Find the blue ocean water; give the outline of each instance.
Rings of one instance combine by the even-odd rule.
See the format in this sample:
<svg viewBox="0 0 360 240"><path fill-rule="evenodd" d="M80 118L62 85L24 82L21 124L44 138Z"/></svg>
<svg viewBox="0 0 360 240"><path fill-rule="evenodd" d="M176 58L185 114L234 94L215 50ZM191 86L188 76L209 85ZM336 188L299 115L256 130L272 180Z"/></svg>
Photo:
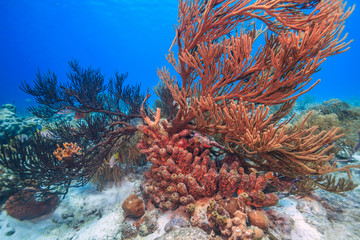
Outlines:
<svg viewBox="0 0 360 240"><path fill-rule="evenodd" d="M19 89L20 83L25 80L29 82L33 81L38 70L45 72L51 69L61 81L66 79L66 72L69 68L67 62L75 57L83 67L90 66L99 67L108 78L116 71L129 73L128 81L135 83L141 82L143 90L150 89L158 82L157 69L165 65L169 66L165 58L175 34L173 27L177 22L177 0L92 0L86 1L64 0L1 0L0 5L0 104L15 103L20 112L33 103L30 97ZM321 83L316 86L309 94L318 101L327 100L332 98L351 99L359 96L360 78L358 73L360 49L360 10L356 9L347 21L345 32L349 33L348 39L354 39L350 50L345 53L331 57L322 66L322 70L314 75L314 79L322 79ZM348 6L355 4L357 0L348 0Z"/></svg>

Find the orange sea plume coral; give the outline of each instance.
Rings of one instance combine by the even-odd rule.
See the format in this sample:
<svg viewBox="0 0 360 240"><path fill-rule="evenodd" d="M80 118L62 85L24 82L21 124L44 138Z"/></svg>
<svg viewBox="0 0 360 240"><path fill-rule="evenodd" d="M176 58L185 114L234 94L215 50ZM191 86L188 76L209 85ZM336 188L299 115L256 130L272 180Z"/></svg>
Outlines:
<svg viewBox="0 0 360 240"><path fill-rule="evenodd" d="M61 148L58 143L57 146L58 147L53 153L58 160L61 161L64 159L70 159L74 156L83 154L81 152L82 148L81 148L76 144L78 143L68 143L66 142L62 144L64 148Z"/></svg>
<svg viewBox="0 0 360 240"><path fill-rule="evenodd" d="M283 0L234 1L230 0L180 0L178 26L176 26L176 35L167 58L181 78L179 84L166 68L159 70L158 75L166 85L178 107L177 115L162 127L170 134L176 134L185 129L195 130L203 134L220 135L229 150L236 153L242 159L248 159L247 165L261 170L277 172L287 176L310 175L318 175L341 170L324 167L333 157L331 151L333 142L342 136L337 127L325 132L316 133L316 126L305 128L304 124L306 120L293 128L286 128L288 121L281 121L290 111L298 97L313 88L319 81L309 86L313 75L327 57L347 51L350 42L345 42L346 35L342 37L344 22L352 12L352 8L347 9L341 0L327 0L319 1L299 0L295 1ZM279 110L270 115L269 106L280 105ZM259 46L254 42L261 37L266 42ZM177 58L171 50L174 45L178 45ZM259 21L268 29L255 28Z"/></svg>

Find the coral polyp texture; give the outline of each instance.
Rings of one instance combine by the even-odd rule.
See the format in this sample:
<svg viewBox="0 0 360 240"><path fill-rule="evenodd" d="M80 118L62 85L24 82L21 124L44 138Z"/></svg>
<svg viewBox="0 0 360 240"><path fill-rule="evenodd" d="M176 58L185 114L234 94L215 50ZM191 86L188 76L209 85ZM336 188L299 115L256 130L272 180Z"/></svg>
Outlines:
<svg viewBox="0 0 360 240"><path fill-rule="evenodd" d="M192 135L189 130L184 130L178 134L170 135L164 132L162 136L147 126L141 125L138 128L140 132L144 132L144 136L139 143L138 147L142 153L146 155L148 160L152 162L151 170L145 174L145 192L151 199L155 205L163 209L172 209L176 207L180 204L185 205L191 203L196 199L213 196L217 188L218 177L215 162L210 160L209 146L205 145L200 139ZM162 126L158 125L159 129Z"/></svg>
<svg viewBox="0 0 360 240"><path fill-rule="evenodd" d="M269 180L263 175L257 175L254 173L246 174L238 162L233 162L230 167L225 163L218 170L215 160L210 157L210 148L218 145L212 142L207 138L189 130L184 130L177 134L171 135L165 132L161 124L152 125L152 127L141 125L138 128L144 135L138 145L141 153L145 154L148 160L152 162L150 170L145 173L145 182L144 187L145 193L156 206L164 210L173 209L181 205L191 204L196 200L206 197L212 197L216 195L220 197L230 197L237 193L245 204L260 207L272 206L277 204L278 198L275 193L265 193L263 192Z"/></svg>

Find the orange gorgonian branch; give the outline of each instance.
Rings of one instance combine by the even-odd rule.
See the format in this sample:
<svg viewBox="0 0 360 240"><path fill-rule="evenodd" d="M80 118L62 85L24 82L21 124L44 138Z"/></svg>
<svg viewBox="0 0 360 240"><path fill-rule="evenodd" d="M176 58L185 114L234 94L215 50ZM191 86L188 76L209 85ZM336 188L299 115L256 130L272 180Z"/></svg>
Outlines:
<svg viewBox="0 0 360 240"><path fill-rule="evenodd" d="M185 129L195 130L205 134L220 134L231 151L235 148L240 148L244 158L251 159L253 166L273 170L288 175L315 175L335 171L326 164L332 157L328 152L332 148L331 143L340 137L337 127L326 133L315 134L315 127L306 130L302 125L294 129L285 128L288 121L280 122L282 118L288 114L297 98L314 87L320 80L307 87L312 79L312 74L316 72L327 57L347 51L350 42L345 42L346 34L342 37L344 23L354 8L345 9L345 4L340 0L255 0L238 1L232 0L180 0L178 23L176 34L167 58L181 78L179 87L175 76L171 76L169 70L165 68L158 71L159 76L169 89L179 108L175 117L168 123L163 122L164 130L171 134L178 133ZM268 114L270 105L280 105L279 110L272 114ZM171 50L176 44L178 48L177 58ZM263 45L254 43L262 37ZM260 22L266 29L256 27Z"/></svg>

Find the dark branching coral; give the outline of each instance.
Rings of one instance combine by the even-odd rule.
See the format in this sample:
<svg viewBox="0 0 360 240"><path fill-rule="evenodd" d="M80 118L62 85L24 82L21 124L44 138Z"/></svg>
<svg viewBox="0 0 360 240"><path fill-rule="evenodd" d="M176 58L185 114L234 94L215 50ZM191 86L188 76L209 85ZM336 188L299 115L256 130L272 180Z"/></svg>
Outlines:
<svg viewBox="0 0 360 240"><path fill-rule="evenodd" d="M177 108L177 106L171 94L171 92L164 82L161 79L158 84L153 88L154 93L161 99L156 99L154 104L156 108L160 108L162 111L163 116L167 118L172 118L177 112L176 106Z"/></svg>
<svg viewBox="0 0 360 240"><path fill-rule="evenodd" d="M30 187L44 193L54 193L62 195L66 195L68 188L82 186L87 183L114 153L125 154L117 149L121 146L128 146L133 135L137 130L136 126L130 124L132 119L141 117L140 112L140 106L144 99L143 95L140 91L140 85L124 85L127 74L115 73L115 77L106 83L99 69L95 70L90 67L85 69L81 67L77 60L69 61L70 70L67 75L69 82L60 83L55 74L49 72L45 74L38 73L33 87L24 81L21 86L22 90L34 96L40 107L29 109L34 114L41 117L47 118L48 122L44 125L46 133L36 130L34 135L23 141L14 138L9 144L1 146L0 164L8 170L14 177L15 181L7 180L2 183L9 193L19 192ZM113 174L124 174L142 161L135 161L139 156L130 149L125 156L119 156L123 161L117 161L119 171ZM82 120L72 123L64 120L54 121L48 117L63 111L67 112L72 111L81 116ZM112 168L113 166L106 165L107 168ZM115 176L115 180L120 177Z"/></svg>
<svg viewBox="0 0 360 240"><path fill-rule="evenodd" d="M88 182L89 178L100 160L94 157L94 152L85 155L81 158L74 156L68 161L59 161L53 153L59 142L52 139L44 138L38 131L32 137L23 141L14 138L9 144L0 146L0 164L8 170L13 177L13 180L10 179L1 181L2 186L9 190L8 194L19 192L26 188L36 189L40 192L49 192L66 195L69 186L82 186Z"/></svg>
<svg viewBox="0 0 360 240"><path fill-rule="evenodd" d="M129 136L123 136L120 140L116 142L107 156L105 157L106 159L93 176L92 181L93 183L97 184L98 189L103 189L107 183L114 183L116 184L121 182L123 176L127 173L136 171L137 166L145 165L146 160L136 147L137 142L138 142L141 134L137 133Z"/></svg>
<svg viewBox="0 0 360 240"><path fill-rule="evenodd" d="M63 119L53 122L46 122L43 127L43 128L48 130L49 137L54 138L60 139L64 142L75 142L85 146L98 143L103 140L102 135L107 131L107 127L112 120L104 114L93 114L86 117L81 121L76 122L75 124L70 122Z"/></svg>
<svg viewBox="0 0 360 240"><path fill-rule="evenodd" d="M36 107L29 107L28 110L34 115L40 118L46 119L51 117L58 112L57 111L57 110L52 109L46 106L40 106Z"/></svg>
<svg viewBox="0 0 360 240"><path fill-rule="evenodd" d="M40 108L31 108L29 109L33 114L41 117L50 115L65 109L72 110L82 114L93 112L97 112L119 117L123 121L127 121L132 118L136 117L140 117L139 110L144 97L140 90L140 85L128 85L124 86L124 82L128 74L123 74L115 73L115 77L111 79L107 85L99 69L94 69L89 66L86 70L80 66L78 60L69 61L70 70L67 75L69 82L64 84L59 82L55 74L50 72L44 74L38 73L33 87L26 82L23 82L20 87L24 92L34 96L37 103L41 104Z"/></svg>
<svg viewBox="0 0 360 240"><path fill-rule="evenodd" d="M115 112L119 112L124 111L120 106L123 106L122 102L126 104L125 110L127 111L128 111L127 115L134 115L139 114L139 110L141 106L144 96L140 91L140 84L134 85L129 85L123 86L123 84L128 75L129 74L120 74L117 72L115 72L115 77L110 79L108 86L109 96L112 96L104 99L111 110Z"/></svg>

